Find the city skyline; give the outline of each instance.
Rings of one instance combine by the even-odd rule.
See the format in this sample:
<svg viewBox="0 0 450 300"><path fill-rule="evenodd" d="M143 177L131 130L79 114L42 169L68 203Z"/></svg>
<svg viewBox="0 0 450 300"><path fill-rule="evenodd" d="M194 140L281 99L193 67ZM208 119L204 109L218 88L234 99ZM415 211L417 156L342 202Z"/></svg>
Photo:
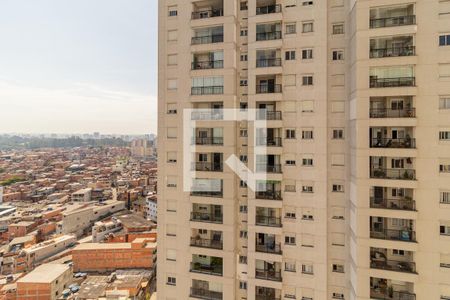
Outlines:
<svg viewBox="0 0 450 300"><path fill-rule="evenodd" d="M120 0L109 1L101 0L94 3L86 0L63 4L53 0L45 0L37 2L25 1L3 1L0 7L0 35L3 41L0 58L0 133L72 133L101 132L105 134L144 134L156 131L156 102L157 93L156 77L157 3L152 1L136 0L131 7L126 1Z"/></svg>

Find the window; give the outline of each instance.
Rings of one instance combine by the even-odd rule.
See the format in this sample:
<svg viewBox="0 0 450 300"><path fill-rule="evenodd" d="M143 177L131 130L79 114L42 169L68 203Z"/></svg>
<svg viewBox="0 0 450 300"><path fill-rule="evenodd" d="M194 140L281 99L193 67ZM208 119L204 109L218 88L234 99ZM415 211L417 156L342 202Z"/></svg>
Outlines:
<svg viewBox="0 0 450 300"><path fill-rule="evenodd" d="M405 251L404 250L394 249L392 251L393 255L402 256L406 255L405 254Z"/></svg>
<svg viewBox="0 0 450 300"><path fill-rule="evenodd" d="M167 114L177 114L177 107L176 103L168 103L167 106Z"/></svg>
<svg viewBox="0 0 450 300"><path fill-rule="evenodd" d="M244 2L240 2L240 10L243 11L248 10L248 5L247 1L242 1Z"/></svg>
<svg viewBox="0 0 450 300"><path fill-rule="evenodd" d="M342 129L333 129L332 139L344 139L344 130Z"/></svg>
<svg viewBox="0 0 450 300"><path fill-rule="evenodd" d="M177 6L169 6L168 9L168 16L170 17L177 16Z"/></svg>
<svg viewBox="0 0 450 300"><path fill-rule="evenodd" d="M313 22L305 22L303 23L302 24L302 32L304 33L308 33L313 32Z"/></svg>
<svg viewBox="0 0 450 300"><path fill-rule="evenodd" d="M167 163L176 163L177 161L177 153L175 152L167 152Z"/></svg>
<svg viewBox="0 0 450 300"><path fill-rule="evenodd" d="M247 205L240 205L240 213L247 213L248 212L248 208Z"/></svg>
<svg viewBox="0 0 450 300"><path fill-rule="evenodd" d="M285 244L288 245L296 245L296 240L295 236L290 236L286 235L285 238Z"/></svg>
<svg viewBox="0 0 450 300"><path fill-rule="evenodd" d="M339 293L333 292L332 296L334 300L335 299L344 299L344 295L343 293Z"/></svg>
<svg viewBox="0 0 450 300"><path fill-rule="evenodd" d="M313 186L307 185L303 185L302 188L302 192L305 193L313 193Z"/></svg>
<svg viewBox="0 0 450 300"><path fill-rule="evenodd" d="M446 204L450 204L450 191L441 191L440 194L440 203Z"/></svg>
<svg viewBox="0 0 450 300"><path fill-rule="evenodd" d="M308 86L313 85L313 76L311 75L307 75L302 77L302 85L304 86Z"/></svg>
<svg viewBox="0 0 450 300"><path fill-rule="evenodd" d="M296 272L296 266L295 262L290 262L286 261L285 264L285 271L292 272Z"/></svg>
<svg viewBox="0 0 450 300"><path fill-rule="evenodd" d="M241 87L248 86L248 83L247 79L241 79L240 81L240 85Z"/></svg>
<svg viewBox="0 0 450 300"><path fill-rule="evenodd" d="M247 282L243 281L240 281L239 284L239 288L243 290L246 290L247 288Z"/></svg>
<svg viewBox="0 0 450 300"><path fill-rule="evenodd" d="M313 57L313 49L303 49L302 52L302 59L306 60L307 59L312 59Z"/></svg>
<svg viewBox="0 0 450 300"><path fill-rule="evenodd" d="M247 264L247 256L239 256L239 263L242 264Z"/></svg>
<svg viewBox="0 0 450 300"><path fill-rule="evenodd" d="M240 137L248 137L248 130L246 129L241 129L240 132Z"/></svg>
<svg viewBox="0 0 450 300"><path fill-rule="evenodd" d="M285 218L292 219L296 219L296 213L294 212L286 212L285 214Z"/></svg>
<svg viewBox="0 0 450 300"><path fill-rule="evenodd" d="M344 51L342 50L333 50L332 53L332 59L333 61L337 61L344 60Z"/></svg>
<svg viewBox="0 0 450 300"><path fill-rule="evenodd" d="M344 34L344 24L342 23L338 24L333 24L332 27L332 31L333 35L342 34Z"/></svg>
<svg viewBox="0 0 450 300"><path fill-rule="evenodd" d="M450 141L450 131L440 131L439 134L439 139L442 141Z"/></svg>
<svg viewBox="0 0 450 300"><path fill-rule="evenodd" d="M303 1L302 4L304 6L309 6L313 5L313 1Z"/></svg>
<svg viewBox="0 0 450 300"><path fill-rule="evenodd" d="M302 273L307 274L313 274L313 265L311 264L302 264Z"/></svg>
<svg viewBox="0 0 450 300"><path fill-rule="evenodd" d="M311 158L303 158L302 161L302 165L305 166L313 166L313 159Z"/></svg>
<svg viewBox="0 0 450 300"><path fill-rule="evenodd" d="M240 231L240 238L242 238L247 239L248 235L247 231Z"/></svg>
<svg viewBox="0 0 450 300"><path fill-rule="evenodd" d="M240 155L239 159L240 159L241 162L246 163L248 162L248 156L246 155Z"/></svg>
<svg viewBox="0 0 450 300"><path fill-rule="evenodd" d="M345 155L343 154L332 154L331 157L331 165L334 166L344 166L345 164Z"/></svg>
<svg viewBox="0 0 450 300"><path fill-rule="evenodd" d="M177 128L175 127L168 127L167 130L167 138L172 139L178 138L177 137Z"/></svg>
<svg viewBox="0 0 450 300"><path fill-rule="evenodd" d="M440 225L440 234L443 235L450 235L450 225Z"/></svg>
<svg viewBox="0 0 450 300"><path fill-rule="evenodd" d="M439 46L450 46L450 34L445 34L447 35L440 35L439 38Z"/></svg>
<svg viewBox="0 0 450 300"><path fill-rule="evenodd" d="M296 23L287 23L286 26L286 34L295 34L296 32Z"/></svg>
<svg viewBox="0 0 450 300"><path fill-rule="evenodd" d="M333 272L344 273L344 266L340 264L332 264L332 270Z"/></svg>
<svg viewBox="0 0 450 300"><path fill-rule="evenodd" d="M285 192L294 192L296 191L296 187L295 184L286 184L285 187Z"/></svg>
<svg viewBox="0 0 450 300"><path fill-rule="evenodd" d="M285 163L287 166L295 166L296 165L296 161L294 160L286 160Z"/></svg>
<svg viewBox="0 0 450 300"><path fill-rule="evenodd" d="M242 28L240 31L240 36L248 36L248 29L246 28Z"/></svg>
<svg viewBox="0 0 450 300"><path fill-rule="evenodd" d="M247 188L247 184L244 180L240 180L240 187L243 188Z"/></svg>
<svg viewBox="0 0 450 300"><path fill-rule="evenodd" d="M312 100L306 100L302 101L302 112L305 113L309 113L314 112L314 101Z"/></svg>
<svg viewBox="0 0 450 300"><path fill-rule="evenodd" d="M333 184L332 187L332 192L344 192L344 186L340 184Z"/></svg>
<svg viewBox="0 0 450 300"><path fill-rule="evenodd" d="M440 172L443 173L450 173L450 164L440 164L439 167Z"/></svg>
<svg viewBox="0 0 450 300"><path fill-rule="evenodd" d="M439 108L442 110L450 110L450 96L445 96L447 97L441 97L439 100Z"/></svg>
<svg viewBox="0 0 450 300"><path fill-rule="evenodd" d="M240 61L248 61L248 54L246 53L242 54L240 56Z"/></svg>
<svg viewBox="0 0 450 300"><path fill-rule="evenodd" d="M167 249L166 255L166 259L169 261L176 261L176 254L177 254L176 250L172 249Z"/></svg>
<svg viewBox="0 0 450 300"><path fill-rule="evenodd" d="M295 7L296 5L296 1L298 0L286 0L285 3L285 7Z"/></svg>
<svg viewBox="0 0 450 300"><path fill-rule="evenodd" d="M285 54L285 60L295 60L296 58L296 51L294 50L288 50L290 51L286 51Z"/></svg>
<svg viewBox="0 0 450 300"><path fill-rule="evenodd" d="M315 220L314 219L314 218L313 214L312 209L308 208L303 208L302 215L302 220L311 221Z"/></svg>
<svg viewBox="0 0 450 300"><path fill-rule="evenodd" d="M176 278L174 277L169 277L171 276L167 277L167 284L170 285L174 285L175 287L176 283Z"/></svg>
<svg viewBox="0 0 450 300"><path fill-rule="evenodd" d="M246 102L240 102L240 111L244 111L247 110L248 106L248 103Z"/></svg>
<svg viewBox="0 0 450 300"><path fill-rule="evenodd" d="M302 139L307 140L309 140L313 139L313 130L303 130L302 133Z"/></svg>
<svg viewBox="0 0 450 300"><path fill-rule="evenodd" d="M345 102L343 101L333 101L331 104L331 109L332 113L340 113L345 112Z"/></svg>
<svg viewBox="0 0 450 300"><path fill-rule="evenodd" d="M296 133L295 129L286 129L286 139L295 139L296 137Z"/></svg>

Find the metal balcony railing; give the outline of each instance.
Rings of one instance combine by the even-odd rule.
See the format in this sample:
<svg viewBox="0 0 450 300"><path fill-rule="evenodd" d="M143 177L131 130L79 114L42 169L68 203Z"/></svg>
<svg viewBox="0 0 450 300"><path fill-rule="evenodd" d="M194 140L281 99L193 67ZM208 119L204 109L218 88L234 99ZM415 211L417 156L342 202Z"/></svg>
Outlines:
<svg viewBox="0 0 450 300"><path fill-rule="evenodd" d="M192 12L192 18L193 20L198 19L203 19L207 18L218 17L223 16L223 10L221 9L212 9L210 10L205 10L196 12Z"/></svg>
<svg viewBox="0 0 450 300"><path fill-rule="evenodd" d="M257 59L256 62L256 67L259 68L274 67L278 67L282 65L282 61L281 58L266 58L262 59Z"/></svg>
<svg viewBox="0 0 450 300"><path fill-rule="evenodd" d="M403 16L391 17L380 18L370 19L370 28L375 28L390 27L408 25L414 25L416 22L416 16L414 15L407 15Z"/></svg>
<svg viewBox="0 0 450 300"><path fill-rule="evenodd" d="M400 272L415 273L416 273L416 266L414 262L401 261L387 260L379 260L371 259L371 265L370 263L371 268L378 269L394 271Z"/></svg>
<svg viewBox="0 0 450 300"><path fill-rule="evenodd" d="M263 111L258 111L256 116L258 120L282 120L282 112L280 111L267 111L261 110Z"/></svg>
<svg viewBox="0 0 450 300"><path fill-rule="evenodd" d="M222 198L223 196L223 191L197 191L193 190L195 191L191 191L190 195L192 196L205 197L211 197Z"/></svg>
<svg viewBox="0 0 450 300"><path fill-rule="evenodd" d="M256 250L256 252L268 253L275 254L282 254L281 245L280 243L273 243L269 244L256 244L255 248Z"/></svg>
<svg viewBox="0 0 450 300"><path fill-rule="evenodd" d="M199 61L193 62L191 67L193 71L194 70L198 70L213 69L222 69L224 64L223 60L215 60L213 61Z"/></svg>
<svg viewBox="0 0 450 300"><path fill-rule="evenodd" d="M370 236L371 238L388 240L392 240L410 242L415 242L416 240L416 236L415 231L409 230L403 230L383 229L371 228L370 231Z"/></svg>
<svg viewBox="0 0 450 300"><path fill-rule="evenodd" d="M256 294L255 296L255 300L281 300L281 298L282 297L278 296L279 297L272 295Z"/></svg>
<svg viewBox="0 0 450 300"><path fill-rule="evenodd" d="M202 87L192 87L191 90L191 95L210 95L223 94L224 92L224 87L222 86L204 86Z"/></svg>
<svg viewBox="0 0 450 300"><path fill-rule="evenodd" d="M191 212L191 221L203 222L210 223L223 223L223 215L218 215L209 213L199 212Z"/></svg>
<svg viewBox="0 0 450 300"><path fill-rule="evenodd" d="M281 273L280 271L271 270L259 269L255 269L255 278L260 279L275 281L280 281L282 280Z"/></svg>
<svg viewBox="0 0 450 300"><path fill-rule="evenodd" d="M397 87L402 87L415 86L415 77L403 77L387 78L383 78L371 77L370 80L370 88L376 88Z"/></svg>
<svg viewBox="0 0 450 300"><path fill-rule="evenodd" d="M223 274L223 266L221 265L209 265L198 263L191 263L190 273L191 272L196 273L200 273L209 275L213 275L222 276Z"/></svg>
<svg viewBox="0 0 450 300"><path fill-rule="evenodd" d="M215 172L222 172L223 170L223 163L211 162L193 162L193 164L192 169L196 171Z"/></svg>
<svg viewBox="0 0 450 300"><path fill-rule="evenodd" d="M224 35L222 34L214 34L216 35L211 35L195 37L192 37L191 42L192 45L206 44L217 43L222 43L224 39Z"/></svg>
<svg viewBox="0 0 450 300"><path fill-rule="evenodd" d="M370 118L412 118L416 116L415 112L415 108L396 109L386 108L371 108L370 111Z"/></svg>
<svg viewBox="0 0 450 300"><path fill-rule="evenodd" d="M371 168L370 173L370 177L372 178L387 179L410 180L414 180L416 179L415 170L411 169L398 169L376 168Z"/></svg>
<svg viewBox="0 0 450 300"><path fill-rule="evenodd" d="M370 143L371 148L416 148L415 138L395 138L397 139L391 138L372 138L371 141L371 145Z"/></svg>
<svg viewBox="0 0 450 300"><path fill-rule="evenodd" d="M370 296L372 299L389 300L414 300L416 299L416 295L412 293L407 292L395 291L393 289L387 288L371 288L370 292Z"/></svg>
<svg viewBox="0 0 450 300"><path fill-rule="evenodd" d="M410 56L414 56L415 54L415 46L403 46L403 47L381 48L376 48L370 49L370 58L382 58L391 57Z"/></svg>
<svg viewBox="0 0 450 300"><path fill-rule="evenodd" d="M213 291L205 289L196 288L192 288L192 286L190 292L190 297L193 298L203 299L210 300L222 300L223 298L223 293L221 292Z"/></svg>
<svg viewBox="0 0 450 300"><path fill-rule="evenodd" d="M193 144L198 145L223 145L223 137L195 137L193 141Z"/></svg>
<svg viewBox="0 0 450 300"><path fill-rule="evenodd" d="M275 5L271 5L259 7L256 8L256 15L270 14L275 13L280 13L282 9L282 8L280 4L273 4Z"/></svg>
<svg viewBox="0 0 450 300"><path fill-rule="evenodd" d="M191 120L222 120L223 118L223 110L221 109L211 109L207 111L204 110L206 109L200 109L203 111L193 111L191 114Z"/></svg>
<svg viewBox="0 0 450 300"><path fill-rule="evenodd" d="M411 199L395 199L377 198L371 197L370 202L370 207L373 208L389 209L400 210L405 210L414 211L416 208L415 201Z"/></svg>
<svg viewBox="0 0 450 300"><path fill-rule="evenodd" d="M273 84L271 85L256 85L256 92L257 94L274 93L281 93L282 91L282 85L280 84Z"/></svg>
<svg viewBox="0 0 450 300"><path fill-rule="evenodd" d="M271 200L282 200L281 191L256 191L255 193L255 197L256 199Z"/></svg>
<svg viewBox="0 0 450 300"><path fill-rule="evenodd" d="M223 249L223 241L221 240L208 239L193 237L191 237L190 244L191 246L203 248L218 249Z"/></svg>
<svg viewBox="0 0 450 300"><path fill-rule="evenodd" d="M281 164L278 164L270 165L263 163L256 165L256 172L275 173L282 173L282 168Z"/></svg>
<svg viewBox="0 0 450 300"><path fill-rule="evenodd" d="M264 137L260 137L262 138L257 138L256 141L257 146L261 146L276 147L281 147L282 145L282 138L280 137L270 137L272 138Z"/></svg>
<svg viewBox="0 0 450 300"><path fill-rule="evenodd" d="M255 224L261 226L278 227L282 227L281 218L279 217L272 217L261 215L256 215L256 217Z"/></svg>
<svg viewBox="0 0 450 300"><path fill-rule="evenodd" d="M282 32L280 31L274 31L270 32L264 32L256 33L256 41L276 40L282 38Z"/></svg>

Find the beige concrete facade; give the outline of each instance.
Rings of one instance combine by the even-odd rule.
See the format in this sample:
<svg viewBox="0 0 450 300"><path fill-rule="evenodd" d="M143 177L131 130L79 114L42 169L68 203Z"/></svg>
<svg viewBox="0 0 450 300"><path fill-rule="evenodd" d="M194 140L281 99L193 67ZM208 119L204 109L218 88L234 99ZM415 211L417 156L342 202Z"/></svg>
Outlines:
<svg viewBox="0 0 450 300"><path fill-rule="evenodd" d="M359 1L247 0L159 0L159 38L158 231L158 299L268 299L447 299L450 295L450 107L450 8L449 1L423 0L413 2L401 0ZM239 178L224 162L234 153L252 170L267 171L266 191L255 191L244 185ZM222 187L214 193L185 192L183 170L186 155L192 155L197 178ZM258 118L267 120L267 129L254 129L252 122L223 121L222 109L266 109ZM190 117L198 122L194 134L195 153L184 154L183 115L184 109L204 109ZM255 154L260 146L267 146L267 156L259 157Z"/></svg>

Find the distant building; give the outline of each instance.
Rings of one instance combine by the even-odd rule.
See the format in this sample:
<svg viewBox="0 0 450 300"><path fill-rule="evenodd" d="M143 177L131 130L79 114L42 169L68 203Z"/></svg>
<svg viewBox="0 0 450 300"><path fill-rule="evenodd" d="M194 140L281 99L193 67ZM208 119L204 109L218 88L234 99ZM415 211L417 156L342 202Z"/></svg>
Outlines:
<svg viewBox="0 0 450 300"><path fill-rule="evenodd" d="M16 299L19 300L42 299L47 299L51 300L59 298L62 294L63 290L66 289L69 283L72 279L72 270L67 264L43 264L32 271L17 281L17 292Z"/></svg>
<svg viewBox="0 0 450 300"><path fill-rule="evenodd" d="M155 222L157 222L157 201L156 197L147 197L146 202L146 214L147 218Z"/></svg>
<svg viewBox="0 0 450 300"><path fill-rule="evenodd" d="M83 188L85 189L81 189L73 193L71 197L72 201L79 202L87 202L91 201L92 195L92 189L90 188Z"/></svg>
<svg viewBox="0 0 450 300"><path fill-rule="evenodd" d="M153 155L153 149L150 144L148 140L144 139L136 139L138 140L133 140L131 143L131 155L135 157L145 158L149 157Z"/></svg>

